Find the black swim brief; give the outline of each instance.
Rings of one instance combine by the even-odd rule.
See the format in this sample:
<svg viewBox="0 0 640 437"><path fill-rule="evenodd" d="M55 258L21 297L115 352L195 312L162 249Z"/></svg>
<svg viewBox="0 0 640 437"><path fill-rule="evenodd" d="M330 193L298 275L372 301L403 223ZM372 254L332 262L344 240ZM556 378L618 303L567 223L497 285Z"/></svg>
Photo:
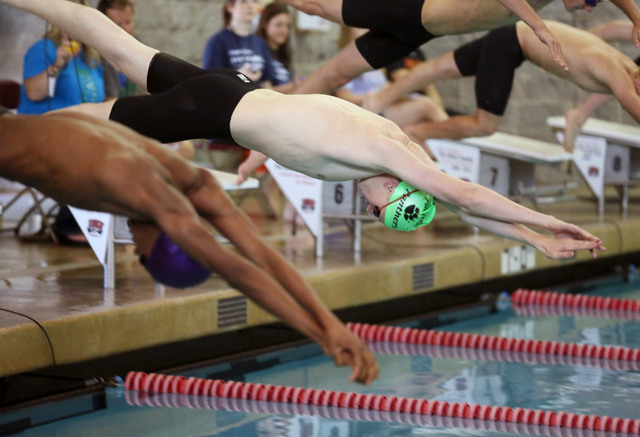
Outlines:
<svg viewBox="0 0 640 437"><path fill-rule="evenodd" d="M121 123L144 135L166 143L198 138L232 139L230 129L230 119L237 105L244 95L259 87L240 72L228 69L203 70L184 61L166 54L159 53L153 59L149 67L147 86L152 95L124 97L115 102L110 115L110 119Z"/></svg>
<svg viewBox="0 0 640 437"><path fill-rule="evenodd" d="M427 31L422 24L421 13L424 0L343 0L342 11L343 22L349 26L370 29L367 33L356 39L356 46L363 57L374 69L381 68L390 63L404 57L428 41L436 37Z"/></svg>
<svg viewBox="0 0 640 437"><path fill-rule="evenodd" d="M454 51L454 59L460 72L464 76L475 76L475 88L477 107L498 116L503 116L507 105L512 87L515 71L525 59L524 54L517 38L516 25L512 24L491 30L483 37L470 42L460 47Z"/></svg>

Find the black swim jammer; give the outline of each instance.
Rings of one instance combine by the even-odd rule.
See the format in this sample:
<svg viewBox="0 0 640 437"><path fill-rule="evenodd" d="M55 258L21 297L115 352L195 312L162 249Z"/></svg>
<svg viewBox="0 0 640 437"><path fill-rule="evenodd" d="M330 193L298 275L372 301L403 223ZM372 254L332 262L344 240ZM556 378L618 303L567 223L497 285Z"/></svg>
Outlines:
<svg viewBox="0 0 640 437"><path fill-rule="evenodd" d="M237 105L244 95L259 87L240 72L228 69L220 69L204 70L168 54L159 53L151 60L147 80L147 87L151 95L125 97L117 100L112 109L109 119L121 123L144 135L165 143L197 138L231 139L230 124L231 117Z"/></svg>
<svg viewBox="0 0 640 437"><path fill-rule="evenodd" d="M498 116L503 116L509 99L516 70L525 59L524 54L517 38L516 25L512 24L495 29L489 32L483 37L470 42L460 47L454 51L454 59L459 70L463 76L475 76L475 91L477 103L477 107Z"/></svg>
<svg viewBox="0 0 640 437"><path fill-rule="evenodd" d="M422 24L421 13L424 0L343 0L342 11L343 22L349 26L371 29L367 33L356 39L356 46L363 57L374 69L381 68L392 62L404 57L428 41L437 37L427 31Z"/></svg>

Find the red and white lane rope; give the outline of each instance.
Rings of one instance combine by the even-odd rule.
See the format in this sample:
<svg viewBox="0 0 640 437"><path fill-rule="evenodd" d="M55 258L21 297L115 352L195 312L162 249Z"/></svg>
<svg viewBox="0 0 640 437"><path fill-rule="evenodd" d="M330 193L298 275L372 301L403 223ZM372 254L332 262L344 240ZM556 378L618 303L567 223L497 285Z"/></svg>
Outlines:
<svg viewBox="0 0 640 437"><path fill-rule="evenodd" d="M524 289L518 289L511 295L511 304L516 313L524 315L570 315L589 316L602 318L623 319L640 320L640 301L634 300L609 297L583 295Z"/></svg>
<svg viewBox="0 0 640 437"><path fill-rule="evenodd" d="M612 360L581 356L538 354L501 350L474 349L402 343L382 342L372 342L367 344L374 353L389 355L425 356L447 359L457 359L523 363L528 364L559 365L589 367L620 371L640 371L640 361L630 361Z"/></svg>
<svg viewBox="0 0 640 437"><path fill-rule="evenodd" d="M438 401L390 396L290 387L217 380L207 380L199 378L139 372L130 372L125 379L125 389L137 392L168 394L191 395L205 397L199 399L162 396L154 396L154 401L148 396L130 397L131 403L135 405L154 403L177 407L186 399L187 405L196 408L208 408L213 404L205 398L217 398L272 402L320 407L335 407L358 410L439 417L471 421L476 420L495 423L535 425L543 427L575 429L598 431L617 432L640 435L640 419L624 419L616 417L590 415L529 409Z"/></svg>
<svg viewBox="0 0 640 437"><path fill-rule="evenodd" d="M348 323L347 327L358 336L367 341L381 341L401 343L490 350L509 351L542 354L630 361L635 362L640 361L640 349L634 349L622 347L560 342L554 341L509 338L479 334L459 333L389 326L354 323Z"/></svg>
<svg viewBox="0 0 640 437"><path fill-rule="evenodd" d="M221 410L236 412L249 412L265 414L287 415L291 416L300 415L341 420L402 423L421 427L428 426L436 428L454 428L507 433L518 435L535 435L553 437L603 437L603 432L599 430L570 428L563 428L559 429L555 426L513 422L468 419L455 417L422 415L414 413L370 410L361 410L328 406L259 401L246 399L225 398L183 395L164 393L151 394L142 392L125 391L125 400L130 405L144 407L158 407ZM616 428L625 428L615 417L613 420L618 421L610 426Z"/></svg>

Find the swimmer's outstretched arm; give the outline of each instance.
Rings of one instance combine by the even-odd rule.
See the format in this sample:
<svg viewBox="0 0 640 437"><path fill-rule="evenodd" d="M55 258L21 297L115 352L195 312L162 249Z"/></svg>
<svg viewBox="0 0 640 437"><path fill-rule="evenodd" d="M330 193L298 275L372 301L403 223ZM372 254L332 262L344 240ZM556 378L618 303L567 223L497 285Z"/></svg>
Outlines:
<svg viewBox="0 0 640 437"><path fill-rule="evenodd" d="M588 250L593 258L597 257L596 250L602 251L606 249L601 245L596 246L594 240L583 240L583 230L576 226L563 222L554 236L543 235L519 224L510 223L464 213L455 206L444 202L437 201L460 216L462 220L471 225L490 232L494 234L527 244L542 252L548 259L569 259L574 257L579 250Z"/></svg>
<svg viewBox="0 0 640 437"><path fill-rule="evenodd" d="M119 71L142 88L146 89L147 85L146 81L149 65L153 57L158 51L141 43L119 27L105 15L95 9L65 0L0 0L1 2L37 15L69 34L74 38L87 44L95 49L104 57Z"/></svg>
<svg viewBox="0 0 640 437"><path fill-rule="evenodd" d="M374 357L361 340L354 335L347 329L318 297L314 291L289 262L278 252L265 243L254 224L219 188L209 173L199 190L187 194L199 213L236 246L242 255L257 269L264 272L272 283L282 288L287 297L304 311L318 327L316 331L293 325L308 335L322 346L325 353L332 357L337 365L349 365L353 370L351 380L368 384L378 377L379 369ZM276 294L269 291L268 282L264 282L252 274L247 275L243 273L234 276L235 285L244 279L254 283L259 291L246 294L254 300L266 299L271 311L285 320L295 316L285 314L292 309L283 308L278 299L269 298L269 294ZM245 289L251 289L251 284L245 284Z"/></svg>
<svg viewBox="0 0 640 437"><path fill-rule="evenodd" d="M431 194L437 199L459 214L467 221L490 232L530 244L542 251L548 256L562 258L566 257L563 253L578 250L604 250L601 240L578 226L564 222L550 215L542 214L518 204L510 200L494 191L480 185L460 180L437 169L424 150L414 143L408 142L404 148L388 154L379 163L387 166L386 172L400 178L416 188ZM551 233L558 239L568 239L559 247L551 247L550 243L544 240L543 236L537 237L521 226L539 228Z"/></svg>
<svg viewBox="0 0 640 437"><path fill-rule="evenodd" d="M636 85L634 80L628 72L621 68L609 68L607 77L603 82L607 83L611 88L612 92L620 104L636 121L640 123L640 97L636 88Z"/></svg>
<svg viewBox="0 0 640 437"><path fill-rule="evenodd" d="M550 52L554 60L562 66L564 70L568 70L568 66L562 52L561 46L541 18L537 14L533 8L524 0L497 0L506 8L516 15L532 29L541 42L548 46Z"/></svg>
<svg viewBox="0 0 640 437"><path fill-rule="evenodd" d="M633 27L631 33L631 40L634 44L636 48L640 46L640 10L636 4L633 0L611 0L611 2L619 8L631 21L633 23Z"/></svg>

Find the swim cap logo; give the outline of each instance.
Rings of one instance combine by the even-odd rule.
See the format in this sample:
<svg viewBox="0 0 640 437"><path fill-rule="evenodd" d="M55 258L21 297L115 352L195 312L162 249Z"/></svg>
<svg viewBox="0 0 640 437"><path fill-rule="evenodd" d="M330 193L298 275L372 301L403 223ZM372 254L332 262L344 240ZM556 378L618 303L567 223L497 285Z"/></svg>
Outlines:
<svg viewBox="0 0 640 437"><path fill-rule="evenodd" d="M409 193L408 189L403 196L399 201L397 209L395 211L392 221L392 226L393 230L398 228L400 215L402 213L404 205L406 202L407 197L404 197Z"/></svg>
<svg viewBox="0 0 640 437"><path fill-rule="evenodd" d="M417 206L413 205L409 205L405 210L404 212L404 216L405 220L410 222L416 220L420 214L420 210Z"/></svg>

